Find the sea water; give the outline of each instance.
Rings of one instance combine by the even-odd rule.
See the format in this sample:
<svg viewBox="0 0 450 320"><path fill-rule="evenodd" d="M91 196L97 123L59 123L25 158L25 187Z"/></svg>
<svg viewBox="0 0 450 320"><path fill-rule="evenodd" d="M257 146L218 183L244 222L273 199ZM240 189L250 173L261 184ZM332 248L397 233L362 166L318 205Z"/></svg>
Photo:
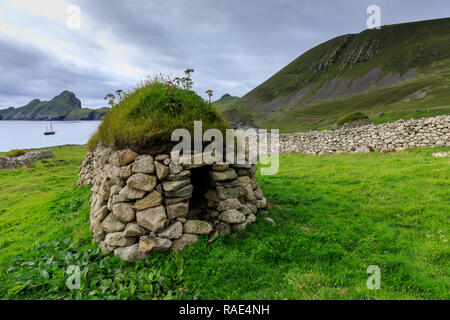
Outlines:
<svg viewBox="0 0 450 320"><path fill-rule="evenodd" d="M70 144L86 144L89 139L98 127L101 121L51 121L53 130L57 132L53 135L44 135L47 126L50 127L50 122L42 121L18 121L0 120L0 152L8 151L14 149L22 149L39 148Z"/></svg>

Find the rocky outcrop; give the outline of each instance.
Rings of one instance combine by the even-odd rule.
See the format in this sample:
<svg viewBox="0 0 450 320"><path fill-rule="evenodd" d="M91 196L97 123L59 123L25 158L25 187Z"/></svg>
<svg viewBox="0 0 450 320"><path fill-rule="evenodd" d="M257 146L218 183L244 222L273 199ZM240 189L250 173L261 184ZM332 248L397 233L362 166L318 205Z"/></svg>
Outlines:
<svg viewBox="0 0 450 320"><path fill-rule="evenodd" d="M109 109L110 108L102 108L94 110L87 108L82 108L80 100L71 92L66 90L62 92L49 101L42 101L36 98L26 105L18 108L11 108L0 110L0 120L101 120Z"/></svg>
<svg viewBox="0 0 450 320"><path fill-rule="evenodd" d="M0 157L0 169L12 169L25 167L30 163L44 159L50 158L54 158L54 154L47 150L39 150L35 151L30 151L23 155L18 157Z"/></svg>
<svg viewBox="0 0 450 320"><path fill-rule="evenodd" d="M355 126L350 122L335 130L315 131L303 133L298 133L280 134L280 153L298 152L308 154L323 155L337 153L362 153L374 151L384 152L393 151L398 151L415 147L427 147L450 146L450 116L439 116L432 118L426 118L415 120L400 120L395 122L376 125L371 124L365 125Z"/></svg>
<svg viewBox="0 0 450 320"><path fill-rule="evenodd" d="M188 245L196 242L199 236L209 236L211 241L219 234L229 233L233 230L241 231L249 224L255 221L258 210L266 207L267 202L254 176L256 165L247 164L241 165L225 164L188 164L185 158L175 160L166 154L149 155L136 153L130 149L116 151L98 145L95 151L88 153L79 171L78 186L92 185L91 210L90 219L93 242L98 244L104 253L113 253L122 259L132 262L142 259L153 252L169 250L182 250Z"/></svg>

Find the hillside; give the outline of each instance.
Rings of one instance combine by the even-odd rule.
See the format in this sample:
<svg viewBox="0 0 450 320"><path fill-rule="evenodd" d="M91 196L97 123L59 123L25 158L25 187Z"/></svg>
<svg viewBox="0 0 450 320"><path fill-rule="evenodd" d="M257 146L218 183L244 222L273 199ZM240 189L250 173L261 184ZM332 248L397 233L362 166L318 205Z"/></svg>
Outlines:
<svg viewBox="0 0 450 320"><path fill-rule="evenodd" d="M224 94L220 99L214 102L216 107L219 109L223 108L239 100L239 97L235 96L231 96L230 94Z"/></svg>
<svg viewBox="0 0 450 320"><path fill-rule="evenodd" d="M366 30L358 34L348 34L332 39L313 48L303 54L236 102L224 108L223 113L228 120L246 123L268 128L279 128L283 131L289 131L328 128L340 117L354 111L366 112L374 122L378 123L396 120L402 118L416 118L450 113L450 18L384 26L379 30Z"/></svg>
<svg viewBox="0 0 450 320"><path fill-rule="evenodd" d="M42 101L38 99L33 100L25 106L0 110L0 120L98 120L102 119L108 110L108 108L103 108L94 110L87 108L82 108L80 100L71 92L66 90L62 92L49 101Z"/></svg>

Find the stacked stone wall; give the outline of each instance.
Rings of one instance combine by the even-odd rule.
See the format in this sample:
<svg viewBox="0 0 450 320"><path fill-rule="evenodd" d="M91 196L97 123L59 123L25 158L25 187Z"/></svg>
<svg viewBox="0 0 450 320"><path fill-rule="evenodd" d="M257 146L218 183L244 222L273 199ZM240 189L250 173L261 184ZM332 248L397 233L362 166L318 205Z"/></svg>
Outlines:
<svg viewBox="0 0 450 320"><path fill-rule="evenodd" d="M129 149L116 151L100 146L94 151L88 153L79 171L78 185L92 185L91 209L90 218L93 241L98 244L105 254L113 253L122 259L132 262L142 259L152 252L168 250L182 250L188 245L196 242L201 235L207 235L212 239L217 235L245 229L247 225L255 221L258 210L266 208L266 200L254 176L256 165L246 164L242 165L218 164L211 165L201 164L187 164L172 160L168 154L161 154L154 156L136 153Z"/></svg>
<svg viewBox="0 0 450 320"><path fill-rule="evenodd" d="M295 152L318 155L324 155L336 153L364 153L373 151L382 152L399 151L410 148L419 147L437 147L450 146L450 116L447 115L430 118L426 118L415 120L400 120L395 122L376 125L373 124L356 126L352 123L345 124L340 128L333 130L302 132L284 134L280 134L280 153L286 153Z"/></svg>

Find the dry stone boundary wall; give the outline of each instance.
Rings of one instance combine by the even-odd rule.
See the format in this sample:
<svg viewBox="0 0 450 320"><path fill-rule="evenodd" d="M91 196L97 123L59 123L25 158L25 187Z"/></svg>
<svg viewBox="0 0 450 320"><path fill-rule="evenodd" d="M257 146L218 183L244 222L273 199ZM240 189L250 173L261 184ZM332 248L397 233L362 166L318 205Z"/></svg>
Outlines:
<svg viewBox="0 0 450 320"><path fill-rule="evenodd" d="M415 120L400 120L395 122L376 125L371 124L359 126L355 126L351 123L345 124L340 128L333 130L303 132L284 134L280 134L280 153L286 153L295 152L318 155L324 155L336 153L364 153L374 151L382 152L399 151L409 148L420 147L437 147L450 146L450 115L445 115L431 118L426 118Z"/></svg>

